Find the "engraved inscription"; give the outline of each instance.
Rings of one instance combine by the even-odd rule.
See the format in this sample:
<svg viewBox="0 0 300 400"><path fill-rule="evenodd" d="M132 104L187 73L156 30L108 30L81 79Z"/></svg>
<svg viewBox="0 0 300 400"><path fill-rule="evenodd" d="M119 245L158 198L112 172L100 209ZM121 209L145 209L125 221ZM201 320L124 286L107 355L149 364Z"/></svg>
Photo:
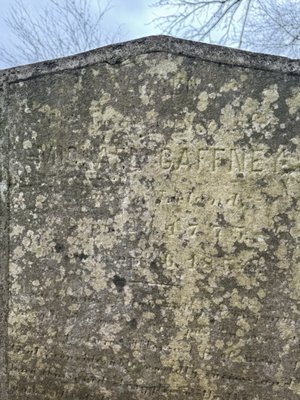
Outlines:
<svg viewBox="0 0 300 400"><path fill-rule="evenodd" d="M200 171L218 172L222 170L236 174L262 173L267 171L274 173L288 171L289 165L293 165L293 168L300 166L300 161L298 156L289 154L283 149L274 154L267 154L265 150L261 149L252 149L248 150L235 148L219 148L215 147L205 148L198 148L178 147L175 152L169 148L165 148L162 152L160 158L160 165L162 169L173 169L177 170L181 168L194 169Z"/></svg>

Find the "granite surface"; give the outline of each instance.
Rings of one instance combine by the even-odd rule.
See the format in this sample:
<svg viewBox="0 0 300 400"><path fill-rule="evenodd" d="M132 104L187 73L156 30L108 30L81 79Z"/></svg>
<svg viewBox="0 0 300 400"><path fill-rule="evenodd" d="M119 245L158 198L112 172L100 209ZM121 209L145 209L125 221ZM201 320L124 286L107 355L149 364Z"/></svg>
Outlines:
<svg viewBox="0 0 300 400"><path fill-rule="evenodd" d="M278 57L261 55L160 36L107 47L80 55L0 72L0 161L1 165L0 200L0 290L0 400L296 400L300 398L300 96L300 62Z"/></svg>

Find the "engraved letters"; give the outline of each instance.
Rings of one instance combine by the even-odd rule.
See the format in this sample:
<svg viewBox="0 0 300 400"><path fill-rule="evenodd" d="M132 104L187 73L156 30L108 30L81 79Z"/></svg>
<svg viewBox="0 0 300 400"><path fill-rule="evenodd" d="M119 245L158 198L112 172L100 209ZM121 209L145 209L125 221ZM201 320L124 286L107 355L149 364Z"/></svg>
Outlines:
<svg viewBox="0 0 300 400"><path fill-rule="evenodd" d="M284 172L288 169L286 165L287 162L285 150L281 149L271 155L266 153L263 149L258 148L252 149L245 149L214 147L203 147L197 148L185 146L172 149L168 147L162 150L160 157L160 166L163 170L196 169L200 172L203 171L215 173L221 172L225 172L240 176L255 173L273 172L272 173Z"/></svg>

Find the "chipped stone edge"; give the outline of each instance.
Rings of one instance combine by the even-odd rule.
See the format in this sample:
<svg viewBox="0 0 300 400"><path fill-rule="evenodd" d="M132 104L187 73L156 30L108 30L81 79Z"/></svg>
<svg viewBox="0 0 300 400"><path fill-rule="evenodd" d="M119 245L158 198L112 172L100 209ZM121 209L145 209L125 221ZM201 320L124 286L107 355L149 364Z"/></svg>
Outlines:
<svg viewBox="0 0 300 400"><path fill-rule="evenodd" d="M1 171L0 186L0 266L0 400L8 400L8 357L7 353L8 349L8 323L9 301L9 265L10 243L9 229L10 229L10 193L9 183L10 179L9 174L9 132L6 128L5 103L8 97L7 90L8 86L5 82L0 89L0 167Z"/></svg>
<svg viewBox="0 0 300 400"><path fill-rule="evenodd" d="M256 53L215 45L208 44L162 35L151 36L116 44L106 46L75 55L65 57L7 69L0 70L0 85L4 82L13 83L35 78L43 75L56 73L68 70L80 69L98 63L104 63L115 64L138 55L159 52L165 52L170 54L186 56L205 61L228 65L276 72L280 72L285 74L300 75L300 59L291 59L284 57Z"/></svg>

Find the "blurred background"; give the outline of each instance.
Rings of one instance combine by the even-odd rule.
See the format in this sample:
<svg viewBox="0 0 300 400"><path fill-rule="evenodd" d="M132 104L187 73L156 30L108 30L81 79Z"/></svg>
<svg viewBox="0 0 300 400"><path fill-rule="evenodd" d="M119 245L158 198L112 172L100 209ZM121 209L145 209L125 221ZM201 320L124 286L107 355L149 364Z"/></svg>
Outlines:
<svg viewBox="0 0 300 400"><path fill-rule="evenodd" d="M165 34L187 39L222 45L254 51L286 56L293 58L300 58L300 0L101 0L6 0L0 2L0 69L73 54L110 44L150 35Z"/></svg>

